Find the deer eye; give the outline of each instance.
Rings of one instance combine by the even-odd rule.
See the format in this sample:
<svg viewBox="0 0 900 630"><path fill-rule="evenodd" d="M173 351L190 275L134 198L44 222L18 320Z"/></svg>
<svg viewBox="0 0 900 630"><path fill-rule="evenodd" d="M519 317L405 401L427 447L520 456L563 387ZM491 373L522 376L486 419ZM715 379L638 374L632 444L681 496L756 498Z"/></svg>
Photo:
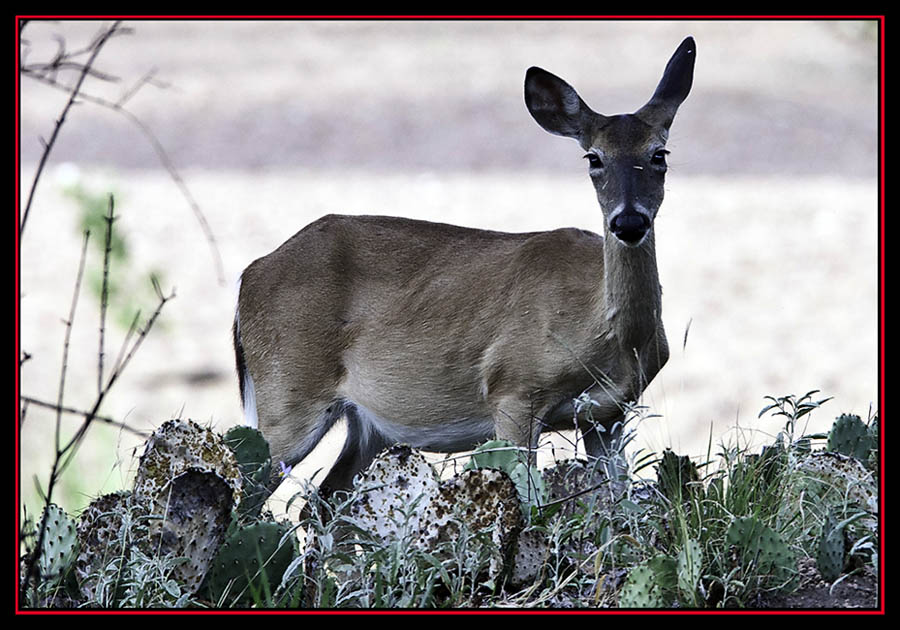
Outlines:
<svg viewBox="0 0 900 630"><path fill-rule="evenodd" d="M603 163L597 155L593 153L588 153L583 157L588 160L590 168L603 168Z"/></svg>
<svg viewBox="0 0 900 630"><path fill-rule="evenodd" d="M656 151L651 158L651 164L659 166L666 166L666 155L670 153L669 150L661 149Z"/></svg>

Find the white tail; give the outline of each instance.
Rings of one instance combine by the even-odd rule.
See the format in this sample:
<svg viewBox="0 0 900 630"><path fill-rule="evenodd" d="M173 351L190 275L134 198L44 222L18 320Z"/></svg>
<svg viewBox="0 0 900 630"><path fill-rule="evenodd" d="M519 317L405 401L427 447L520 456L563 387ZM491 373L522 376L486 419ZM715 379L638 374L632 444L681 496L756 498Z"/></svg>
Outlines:
<svg viewBox="0 0 900 630"><path fill-rule="evenodd" d="M623 417L623 405L638 398L669 357L663 326L653 223L663 198L668 128L692 85L695 43L688 37L674 53L651 100L633 114L605 116L593 112L567 83L545 70L530 67L525 76L525 102L534 119L548 132L576 139L586 153L590 174L604 218L604 236L573 228L531 233L502 233L392 217L330 215L311 223L270 254L253 262L243 273L234 330L237 365L245 408L271 444L273 460L292 465L304 459L339 418L347 418L348 434L341 455L321 485L326 489L348 488L354 475L388 444L400 441L425 450L448 452L464 450L494 436L524 447L536 447L541 432L576 426L574 398L586 391L601 405L592 409L592 419L608 429ZM589 455L600 456L610 433L578 419Z"/></svg>

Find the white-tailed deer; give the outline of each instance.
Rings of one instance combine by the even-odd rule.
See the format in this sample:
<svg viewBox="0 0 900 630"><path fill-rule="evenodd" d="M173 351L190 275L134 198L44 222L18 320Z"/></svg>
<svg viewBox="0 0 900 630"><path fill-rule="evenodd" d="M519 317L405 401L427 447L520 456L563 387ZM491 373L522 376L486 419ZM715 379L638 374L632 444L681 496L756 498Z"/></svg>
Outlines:
<svg viewBox="0 0 900 630"><path fill-rule="evenodd" d="M342 452L321 486L328 490L350 487L353 477L385 446L399 441L428 451L451 452L466 450L494 436L524 447L536 447L541 431L579 427L589 456L599 455L626 402L635 401L668 359L655 250L654 219L663 199L668 131L678 108L691 89L696 48L689 37L675 51L651 100L633 114L606 116L593 112L569 84L543 69L531 67L525 77L525 104L537 123L550 133L575 139L582 147L603 216L603 236L574 227L534 233L503 233L393 217L329 215L311 223L270 254L253 262L242 274L233 338L246 421L258 427L270 443L273 460L292 465L305 458L339 418L346 418L348 431ZM590 415L601 429L576 416L573 400L586 390L597 403Z"/></svg>

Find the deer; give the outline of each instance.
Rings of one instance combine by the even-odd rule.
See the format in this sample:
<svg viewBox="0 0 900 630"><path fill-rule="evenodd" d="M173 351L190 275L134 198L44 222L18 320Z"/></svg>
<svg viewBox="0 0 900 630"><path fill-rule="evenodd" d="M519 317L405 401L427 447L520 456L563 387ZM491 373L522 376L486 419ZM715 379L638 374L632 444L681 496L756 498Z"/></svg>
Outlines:
<svg viewBox="0 0 900 630"><path fill-rule="evenodd" d="M696 47L690 36L673 53L650 100L634 113L604 116L592 110L566 81L536 66L526 70L524 86L525 106L539 126L549 133L573 139L581 146L602 216L602 234L571 227L528 233L500 232L398 217L327 215L306 226L272 252L252 262L241 274L233 332L239 386L246 424L259 429L270 445L272 460L292 467L304 459L339 419L346 422L346 438L337 459L318 487L324 493L350 489L355 475L367 467L384 448L400 442L428 452L457 453L496 437L532 453L543 432L578 428L589 458L605 454L629 404L634 403L668 360L669 352L661 315L661 293L655 249L654 221L663 200L670 125L692 86ZM587 414L575 401L585 393L593 401Z"/></svg>

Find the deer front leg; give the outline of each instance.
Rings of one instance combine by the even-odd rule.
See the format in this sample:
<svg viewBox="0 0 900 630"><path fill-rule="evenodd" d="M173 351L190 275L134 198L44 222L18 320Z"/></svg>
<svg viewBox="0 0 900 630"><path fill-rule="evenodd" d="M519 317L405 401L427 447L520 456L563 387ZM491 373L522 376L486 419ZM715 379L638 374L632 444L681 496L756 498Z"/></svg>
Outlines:
<svg viewBox="0 0 900 630"><path fill-rule="evenodd" d="M506 440L519 447L527 450L527 458L530 465L535 465L535 450L538 444L543 425L541 412L546 411L541 409L536 412L534 404L528 397L516 396L507 396L500 400L495 409L494 415L495 437L500 440Z"/></svg>
<svg viewBox="0 0 900 630"><path fill-rule="evenodd" d="M586 421L579 424L585 449L589 457L590 464L610 482L610 488L614 495L618 496L624 490L628 475L627 464L623 455L624 446L622 442L625 414L618 414L608 422L592 424Z"/></svg>

